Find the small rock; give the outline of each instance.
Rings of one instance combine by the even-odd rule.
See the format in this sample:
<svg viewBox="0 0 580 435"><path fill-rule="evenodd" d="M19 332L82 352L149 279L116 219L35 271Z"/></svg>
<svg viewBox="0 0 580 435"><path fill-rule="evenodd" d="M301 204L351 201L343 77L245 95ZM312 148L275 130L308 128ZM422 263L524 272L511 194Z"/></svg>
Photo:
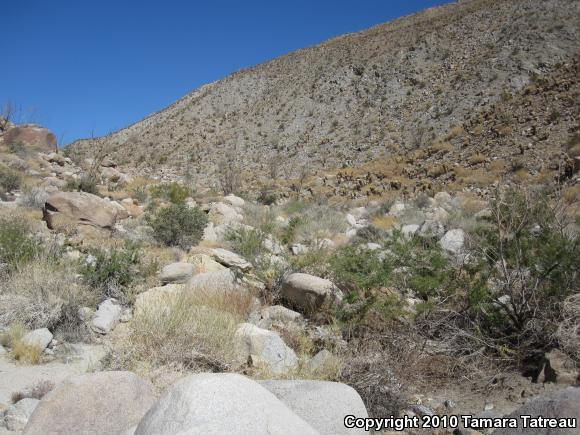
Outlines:
<svg viewBox="0 0 580 435"><path fill-rule="evenodd" d="M291 247L291 251L293 255L298 256L298 255L302 255L308 252L308 247L302 244L293 244Z"/></svg>
<svg viewBox="0 0 580 435"><path fill-rule="evenodd" d="M121 315L122 310L121 306L117 305L115 299L107 299L100 304L91 322L91 328L96 332L102 334L107 334L115 327Z"/></svg>
<svg viewBox="0 0 580 435"><path fill-rule="evenodd" d="M225 202L235 207L239 207L239 208L243 207L245 204L245 200L232 194L230 194L226 196L225 195L224 200Z"/></svg>
<svg viewBox="0 0 580 435"><path fill-rule="evenodd" d="M194 265L186 262L175 262L177 263L172 263L163 267L160 273L159 278L161 282L165 284L170 283L185 283L190 280L194 273Z"/></svg>
<svg viewBox="0 0 580 435"><path fill-rule="evenodd" d="M263 329L249 323L244 323L239 326L235 334L236 338L236 351L241 362L245 362L249 360L253 366L264 366L276 375L285 374L297 366L298 360L294 351L287 346L277 333Z"/></svg>
<svg viewBox="0 0 580 435"><path fill-rule="evenodd" d="M319 310L325 306L329 306L337 302L342 300L342 293L331 281L307 274L301 273L294 273L288 275L284 278L282 283L281 294L283 298L308 313Z"/></svg>
<svg viewBox="0 0 580 435"><path fill-rule="evenodd" d="M19 431L23 430L40 400L32 398L25 398L20 400L15 404L11 405L6 411L4 415L4 420L6 428L12 431Z"/></svg>
<svg viewBox="0 0 580 435"><path fill-rule="evenodd" d="M280 305L266 307L261 310L261 314L263 318L276 322L287 323L293 322L300 323L303 319L302 315L297 312Z"/></svg>
<svg viewBox="0 0 580 435"><path fill-rule="evenodd" d="M419 228L419 225L415 224L411 224L407 225L404 225L401 229L402 235L408 238L414 235L418 232Z"/></svg>
<svg viewBox="0 0 580 435"><path fill-rule="evenodd" d="M239 255L230 251L220 248L216 248L211 251L214 258L217 262L229 267L237 268L245 273L253 268L252 264Z"/></svg>
<svg viewBox="0 0 580 435"><path fill-rule="evenodd" d="M464 245L465 235L464 231L461 229L452 229L447 232L442 238L439 243L443 249L454 254L459 254L462 250Z"/></svg>

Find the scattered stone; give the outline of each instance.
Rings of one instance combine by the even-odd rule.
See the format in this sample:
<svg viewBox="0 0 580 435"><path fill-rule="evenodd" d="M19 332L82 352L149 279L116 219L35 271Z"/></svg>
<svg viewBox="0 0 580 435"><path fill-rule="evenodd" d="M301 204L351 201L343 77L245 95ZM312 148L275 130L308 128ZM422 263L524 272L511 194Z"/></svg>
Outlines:
<svg viewBox="0 0 580 435"><path fill-rule="evenodd" d="M417 233L420 227L416 224L411 224L407 225L404 225L401 229L402 235L408 238L411 237Z"/></svg>
<svg viewBox="0 0 580 435"><path fill-rule="evenodd" d="M6 411L4 415L4 422L7 429L13 431L19 431L23 430L40 400L32 398L25 398L20 400L15 404L11 405Z"/></svg>
<svg viewBox="0 0 580 435"><path fill-rule="evenodd" d="M285 374L297 366L298 360L293 350L286 345L279 335L274 332L263 329L249 323L242 323L235 332L236 340L236 352L241 362L245 362L250 361L252 366L267 368L271 373L276 375Z"/></svg>
<svg viewBox="0 0 580 435"><path fill-rule="evenodd" d="M402 214L402 213L406 208L405 204L403 203L396 203L392 205L389 210L389 215L396 216L398 216Z"/></svg>
<svg viewBox="0 0 580 435"><path fill-rule="evenodd" d="M30 435L63 434L82 434L101 435L118 434L137 424L155 401L155 396L153 386L130 372L98 372L70 378L58 385L42 399L33 413L23 434Z"/></svg>
<svg viewBox="0 0 580 435"><path fill-rule="evenodd" d="M258 382L267 389L296 414L322 435L333 435L366 434L365 429L346 429L343 423L345 415L354 415L361 418L369 417L366 408L359 394L352 388L342 383L304 380L273 380Z"/></svg>
<svg viewBox="0 0 580 435"><path fill-rule="evenodd" d="M443 249L454 254L458 254L462 251L464 244L465 235L463 229L452 229L447 232L441 239L439 243Z"/></svg>
<svg viewBox="0 0 580 435"><path fill-rule="evenodd" d="M427 219L421 226L418 232L419 236L427 238L428 237L433 237L439 239L443 237L445 233L445 229L443 224L436 220L431 220Z"/></svg>
<svg viewBox="0 0 580 435"><path fill-rule="evenodd" d="M356 227L357 223L357 221L355 217L351 214L347 214L346 217L346 219L349 225L353 227Z"/></svg>
<svg viewBox="0 0 580 435"><path fill-rule="evenodd" d="M21 340L25 345L30 346L37 347L43 350L47 348L51 342L53 338L53 334L46 328L41 328L32 331L26 334Z"/></svg>
<svg viewBox="0 0 580 435"><path fill-rule="evenodd" d="M228 373L203 373L189 376L179 381L167 390L146 414L137 427L135 435L191 434L195 433L211 435L231 434L248 435L313 435L318 433L272 394L258 383L238 374Z"/></svg>
<svg viewBox="0 0 580 435"><path fill-rule="evenodd" d="M286 276L283 281L281 290L281 294L284 299L308 313L313 312L342 300L342 293L331 281L307 274L301 273L293 273Z"/></svg>
<svg viewBox="0 0 580 435"><path fill-rule="evenodd" d="M289 323L293 322L298 323L303 320L303 316L297 312L280 305L276 305L263 308L261 311L262 318L270 320L274 322Z"/></svg>
<svg viewBox="0 0 580 435"><path fill-rule="evenodd" d="M96 332L102 334L107 334L115 327L122 313L122 307L116 304L115 299L107 299L100 304L91 322L91 328Z"/></svg>
<svg viewBox="0 0 580 435"><path fill-rule="evenodd" d="M253 267L252 264L237 254L227 250L220 248L216 248L211 250L213 256L216 261L221 264L232 268L236 268L244 272L250 271Z"/></svg>
<svg viewBox="0 0 580 435"><path fill-rule="evenodd" d="M302 244L297 243L299 244L294 244L291 246L291 250L292 254L296 256L306 254L308 251L308 247Z"/></svg>
<svg viewBox="0 0 580 435"><path fill-rule="evenodd" d="M367 249L373 251L381 249L383 247L379 244L370 242L365 245Z"/></svg>
<svg viewBox="0 0 580 435"><path fill-rule="evenodd" d="M95 195L84 192L58 192L49 196L47 200L43 211L44 219L50 229L54 229L54 225L58 216L62 216L73 223L83 225L89 225L102 228L112 229L117 219L117 208L109 202Z"/></svg>
<svg viewBox="0 0 580 435"><path fill-rule="evenodd" d="M177 263L172 263L163 267L160 273L159 278L161 282L165 284L170 283L185 283L190 280L194 273L194 265L186 262L175 262Z"/></svg>

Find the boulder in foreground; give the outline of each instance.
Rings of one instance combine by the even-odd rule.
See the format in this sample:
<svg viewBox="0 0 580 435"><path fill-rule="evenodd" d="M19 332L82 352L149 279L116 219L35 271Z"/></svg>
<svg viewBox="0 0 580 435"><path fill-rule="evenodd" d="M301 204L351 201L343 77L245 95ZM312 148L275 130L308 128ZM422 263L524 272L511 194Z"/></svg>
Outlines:
<svg viewBox="0 0 580 435"><path fill-rule="evenodd" d="M114 205L95 195L84 192L56 192L47 199L43 213L45 221L50 229L54 229L56 222L62 219L78 225L88 225L103 228L112 229L116 221L118 210Z"/></svg>
<svg viewBox="0 0 580 435"><path fill-rule="evenodd" d="M155 401L154 391L152 385L129 372L99 372L70 378L59 385L44 397L37 406L24 430L24 435L50 435L80 434L103 435L118 434L137 424Z"/></svg>
<svg viewBox="0 0 580 435"><path fill-rule="evenodd" d="M280 435L315 435L316 431L281 402L271 393L256 382L237 374L217 374L209 373L189 376L173 385L146 414L137 427L134 435L199 434Z"/></svg>

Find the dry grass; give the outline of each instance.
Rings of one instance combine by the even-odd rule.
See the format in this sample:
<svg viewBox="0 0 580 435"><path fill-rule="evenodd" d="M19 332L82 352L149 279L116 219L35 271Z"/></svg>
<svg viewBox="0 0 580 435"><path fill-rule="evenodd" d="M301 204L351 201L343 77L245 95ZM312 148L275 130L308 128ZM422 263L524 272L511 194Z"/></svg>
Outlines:
<svg viewBox="0 0 580 435"><path fill-rule="evenodd" d="M78 316L78 308L85 306L94 306L97 301L91 291L76 279L74 271L70 265L56 264L52 258L40 258L23 266L3 281L0 290L0 324L7 324L21 323L32 329L47 327L57 333L65 335L69 340L86 338L77 333L82 332L81 321Z"/></svg>
<svg viewBox="0 0 580 435"><path fill-rule="evenodd" d="M471 155L468 159L468 163L471 165L475 165L483 163L487 161L487 157L484 155L480 153L478 153Z"/></svg>
<svg viewBox="0 0 580 435"><path fill-rule="evenodd" d="M187 289L174 295L164 295L154 304L146 305L136 313L130 324L132 331L130 337L119 347L121 366L140 372L146 372L165 365L176 364L183 368L191 370L222 371L230 371L236 366L234 350L234 337L237 325L245 320L252 305L253 297L248 291L231 288L220 289Z"/></svg>
<svg viewBox="0 0 580 435"><path fill-rule="evenodd" d="M51 381L46 380L42 380L37 382L29 389L23 391L19 391L12 393L11 398L12 403L16 403L21 400L27 398L31 398L35 399L40 400L54 388L55 384Z"/></svg>
<svg viewBox="0 0 580 435"><path fill-rule="evenodd" d="M580 201L580 185L576 185L570 187L565 190L564 189L563 196L564 200L569 204L571 204L575 202Z"/></svg>
<svg viewBox="0 0 580 435"><path fill-rule="evenodd" d="M445 153L449 152L453 150L453 145L448 142L442 141L436 141L436 142L432 144L430 148L432 152L440 152Z"/></svg>
<svg viewBox="0 0 580 435"><path fill-rule="evenodd" d="M384 215L386 216L379 216L372 219L372 225L379 229L384 230L388 230L392 229L396 226L398 222L396 217L394 216Z"/></svg>
<svg viewBox="0 0 580 435"><path fill-rule="evenodd" d="M29 364L38 364L42 361L42 357L43 349L39 346L26 344L19 340L17 340L12 347L11 356L16 360L22 363Z"/></svg>
<svg viewBox="0 0 580 435"><path fill-rule="evenodd" d="M42 349L38 346L30 345L23 342L22 339L27 331L26 328L22 322L17 321L9 325L10 327L7 332L0 334L0 343L1 345L11 349L10 354L11 357L20 362L30 364L39 364L42 359Z"/></svg>

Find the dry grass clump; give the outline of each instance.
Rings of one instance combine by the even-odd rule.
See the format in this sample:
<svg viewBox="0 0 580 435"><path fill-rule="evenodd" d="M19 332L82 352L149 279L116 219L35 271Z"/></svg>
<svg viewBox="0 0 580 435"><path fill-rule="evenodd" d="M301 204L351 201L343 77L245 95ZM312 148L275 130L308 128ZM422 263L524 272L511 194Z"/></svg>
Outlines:
<svg viewBox="0 0 580 435"><path fill-rule="evenodd" d="M135 315L131 323L132 333L126 342L122 344L120 351L121 365L136 370L147 370L169 364L176 364L191 370L228 371L235 366L234 335L238 324L245 320L252 306L253 298L249 292L240 289L228 288L217 289L207 288L185 289L177 294L163 295L154 303L143 306Z"/></svg>
<svg viewBox="0 0 580 435"><path fill-rule="evenodd" d="M1 345L11 349L10 354L14 359L23 363L32 364L38 364L41 362L43 349L38 346L30 345L23 342L22 339L27 331L26 328L22 322L13 322L7 332L0 334L0 343Z"/></svg>
<svg viewBox="0 0 580 435"><path fill-rule="evenodd" d="M79 308L85 306L93 306L97 303L95 295L91 293L89 288L85 286L76 279L75 272L70 265L57 264L51 258L40 258L32 262L23 265L16 271L4 280L0 289L0 324L8 325L19 322L32 329L47 327L53 332L62 334L69 340L85 338L82 322L78 315Z"/></svg>
<svg viewBox="0 0 580 435"><path fill-rule="evenodd" d="M21 400L27 398L31 398L40 400L53 389L55 385L54 382L47 380L43 380L37 382L29 389L12 393L11 398L12 403L16 403Z"/></svg>
<svg viewBox="0 0 580 435"><path fill-rule="evenodd" d="M453 144L452 146L449 142L441 141L435 141L431 146L431 151L436 152L441 152L445 153L449 152L453 150Z"/></svg>
<svg viewBox="0 0 580 435"><path fill-rule="evenodd" d="M468 163L471 165L475 165L486 162L487 161L487 157L481 153L477 153L472 155L468 158Z"/></svg>
<svg viewBox="0 0 580 435"><path fill-rule="evenodd" d="M383 230L387 230L392 229L396 226L397 222L397 218L394 216L385 215L383 216L378 216L372 219L372 225L379 229Z"/></svg>

